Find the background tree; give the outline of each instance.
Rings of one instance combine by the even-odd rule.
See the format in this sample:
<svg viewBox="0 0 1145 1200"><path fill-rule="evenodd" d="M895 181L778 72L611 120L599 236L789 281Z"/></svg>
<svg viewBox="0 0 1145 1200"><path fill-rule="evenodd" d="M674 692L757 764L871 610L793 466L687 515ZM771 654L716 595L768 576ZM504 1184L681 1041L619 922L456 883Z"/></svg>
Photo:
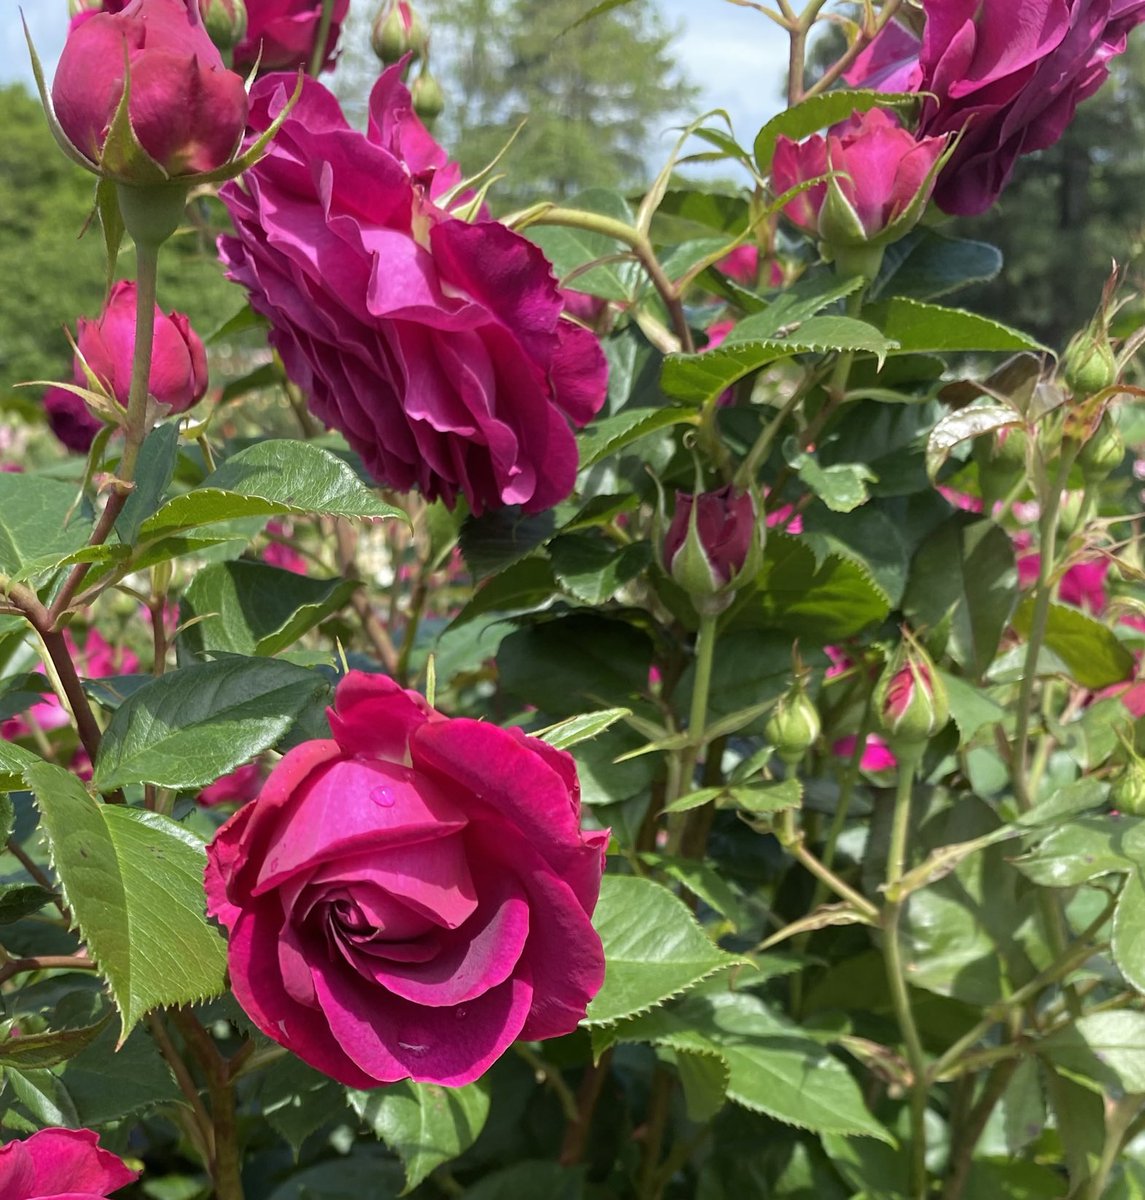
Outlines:
<svg viewBox="0 0 1145 1200"><path fill-rule="evenodd" d="M644 177L658 134L670 129L694 103L697 93L674 60L671 46L676 35L650 0L637 0L571 29L586 10L585 0L425 0L418 6L431 32L431 67L444 86L448 104L435 131L468 172L479 170L497 155L526 115L529 119L499 167L508 177L495 188L494 203L504 207L525 203L541 195L562 200L588 185L611 187L633 185ZM364 60L368 39L360 25L344 38L346 60L339 67L337 90L342 97L364 92L365 75L376 73L376 63Z"/></svg>

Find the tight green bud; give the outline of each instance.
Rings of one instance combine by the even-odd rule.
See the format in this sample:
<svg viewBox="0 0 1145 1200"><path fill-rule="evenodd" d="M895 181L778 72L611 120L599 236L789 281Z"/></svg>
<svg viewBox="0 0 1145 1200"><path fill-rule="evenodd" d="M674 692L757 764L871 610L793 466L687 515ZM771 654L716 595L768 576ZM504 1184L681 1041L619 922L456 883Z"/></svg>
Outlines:
<svg viewBox="0 0 1145 1200"><path fill-rule="evenodd" d="M1121 464L1125 454L1125 442L1117 425L1108 410L1104 414L1096 431L1080 448L1076 461L1087 483L1100 482L1106 478Z"/></svg>
<svg viewBox="0 0 1145 1200"><path fill-rule="evenodd" d="M779 701L766 725L765 735L783 761L790 765L797 764L818 738L821 731L821 723L817 708L801 685L797 683Z"/></svg>
<svg viewBox="0 0 1145 1200"><path fill-rule="evenodd" d="M890 742L908 745L925 743L943 729L949 718L949 703L945 687L932 660L923 647L907 635L888 662L875 688L874 697L875 713Z"/></svg>
<svg viewBox="0 0 1145 1200"><path fill-rule="evenodd" d="M411 5L405 0L397 0L397 2L385 5L377 14L371 30L371 45L376 55L386 65L391 65L409 53L414 62L425 53L428 43L425 27Z"/></svg>
<svg viewBox="0 0 1145 1200"><path fill-rule="evenodd" d="M413 81L410 87L410 94L414 110L426 125L431 125L444 109L446 104L444 92L436 78L427 71L422 71Z"/></svg>
<svg viewBox="0 0 1145 1200"><path fill-rule="evenodd" d="M1136 816L1145 816L1145 761L1135 755L1124 768L1112 785L1110 795L1110 804L1119 811Z"/></svg>
<svg viewBox="0 0 1145 1200"><path fill-rule="evenodd" d="M1101 391L1117 382L1117 368L1116 357L1105 330L1091 326L1075 336L1067 347L1062 359L1062 377L1075 396L1087 397Z"/></svg>
<svg viewBox="0 0 1145 1200"><path fill-rule="evenodd" d="M1005 498L1027 472L1027 457L1028 439L1025 429L1019 426L1010 426L976 438L973 445L973 457L978 467L980 489L988 512L999 501Z"/></svg>

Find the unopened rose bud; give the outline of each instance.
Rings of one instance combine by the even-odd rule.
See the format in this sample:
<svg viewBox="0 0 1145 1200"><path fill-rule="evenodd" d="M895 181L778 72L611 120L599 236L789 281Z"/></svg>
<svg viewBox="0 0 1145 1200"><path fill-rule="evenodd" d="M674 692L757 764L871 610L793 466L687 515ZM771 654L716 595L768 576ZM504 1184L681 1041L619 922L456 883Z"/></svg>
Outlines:
<svg viewBox="0 0 1145 1200"><path fill-rule="evenodd" d="M1145 761L1134 754L1113 782L1109 797L1111 805L1120 812L1138 816L1145 816Z"/></svg>
<svg viewBox="0 0 1145 1200"><path fill-rule="evenodd" d="M371 31L371 45L378 58L387 66L398 61L408 53L415 62L424 54L428 44L427 33L421 19L406 0L399 0L386 5L377 13Z"/></svg>
<svg viewBox="0 0 1145 1200"><path fill-rule="evenodd" d="M199 0L200 8L205 28L213 43L225 54L233 49L245 36L247 28L247 13L244 0Z"/></svg>
<svg viewBox="0 0 1145 1200"><path fill-rule="evenodd" d="M1117 368L1116 357L1104 327L1093 325L1074 336L1067 347L1062 360L1062 377L1075 396L1087 397L1110 387L1117 382Z"/></svg>
<svg viewBox="0 0 1145 1200"><path fill-rule="evenodd" d="M765 735L781 759L789 765L796 765L818 738L821 731L821 723L817 708L800 683L796 683L778 702L765 727Z"/></svg>
<svg viewBox="0 0 1145 1200"><path fill-rule="evenodd" d="M126 407L129 397L136 327L136 284L122 280L114 286L103 311L96 321L81 319L77 322L77 349L88 369L120 404ZM156 307L152 358L149 381L150 396L174 413L182 413L199 401L205 393L208 381L206 353L202 342L192 329L186 316L176 312L165 314ZM76 383L89 386L78 357L75 365Z"/></svg>
<svg viewBox="0 0 1145 1200"><path fill-rule="evenodd" d="M71 26L53 82L52 99L58 123L75 148L110 178L122 183L147 185L171 177L211 171L230 161L238 145L247 117L247 98L242 78L227 69L203 25L197 0L132 0L119 12L98 12ZM115 119L129 80L129 134L117 138L114 154L104 161L105 145L112 127L127 128Z"/></svg>
<svg viewBox="0 0 1145 1200"><path fill-rule="evenodd" d="M427 126L431 126L436 118L444 111L446 102L444 92L436 78L427 71L422 71L413 81L410 87L410 94L414 110Z"/></svg>
<svg viewBox="0 0 1145 1200"><path fill-rule="evenodd" d="M923 647L908 636L904 638L887 664L875 688L874 703L877 719L893 745L916 745L924 743L941 731L949 719L949 704L945 687L932 660Z"/></svg>
<svg viewBox="0 0 1145 1200"><path fill-rule="evenodd" d="M1107 478L1123 461L1125 453L1125 442L1118 426L1110 412L1106 410L1097 429L1090 438L1083 443L1078 453L1076 461L1086 483L1098 483Z"/></svg>
<svg viewBox="0 0 1145 1200"><path fill-rule="evenodd" d="M663 541L663 563L668 574L700 606L716 598L729 599L736 586L757 572L761 556L765 527L759 515L754 497L748 492L738 492L730 484L716 490L695 495L678 490L674 514Z"/></svg>

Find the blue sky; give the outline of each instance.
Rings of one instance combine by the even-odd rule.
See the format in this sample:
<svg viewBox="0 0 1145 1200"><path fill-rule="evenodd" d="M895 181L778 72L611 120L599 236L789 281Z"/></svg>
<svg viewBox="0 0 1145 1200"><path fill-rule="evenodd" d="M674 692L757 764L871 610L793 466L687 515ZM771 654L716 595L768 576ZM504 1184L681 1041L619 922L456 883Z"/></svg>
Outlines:
<svg viewBox="0 0 1145 1200"><path fill-rule="evenodd" d="M723 0L660 0L661 9L671 24L682 26L683 33L677 44L678 59L703 92L700 110L722 106L730 113L741 144L750 145L758 126L781 107L780 92L786 64L786 41L780 30L759 13ZM22 8L49 80L62 45L67 21L65 0L22 0ZM0 0L7 11L0 23L0 82L22 81L32 88L32 73L16 6L9 0ZM353 0L357 4L375 5L378 0Z"/></svg>

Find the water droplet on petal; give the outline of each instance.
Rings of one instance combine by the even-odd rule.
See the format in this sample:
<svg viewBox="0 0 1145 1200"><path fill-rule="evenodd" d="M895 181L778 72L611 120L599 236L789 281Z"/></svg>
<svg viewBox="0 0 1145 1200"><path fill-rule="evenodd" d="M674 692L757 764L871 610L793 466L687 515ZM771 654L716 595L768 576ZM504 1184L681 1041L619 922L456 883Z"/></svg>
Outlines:
<svg viewBox="0 0 1145 1200"><path fill-rule="evenodd" d="M414 1054L419 1054L423 1053L429 1049L428 1045L420 1044L412 1044L398 1041L398 1046L407 1051Z"/></svg>
<svg viewBox="0 0 1145 1200"><path fill-rule="evenodd" d="M463 1006L458 1006L455 1011L455 1017L460 1020L467 1016L467 1009Z"/></svg>
<svg viewBox="0 0 1145 1200"><path fill-rule="evenodd" d="M395 802L395 798L389 789L380 786L373 788L370 792L370 799L379 806L388 808L394 806Z"/></svg>

